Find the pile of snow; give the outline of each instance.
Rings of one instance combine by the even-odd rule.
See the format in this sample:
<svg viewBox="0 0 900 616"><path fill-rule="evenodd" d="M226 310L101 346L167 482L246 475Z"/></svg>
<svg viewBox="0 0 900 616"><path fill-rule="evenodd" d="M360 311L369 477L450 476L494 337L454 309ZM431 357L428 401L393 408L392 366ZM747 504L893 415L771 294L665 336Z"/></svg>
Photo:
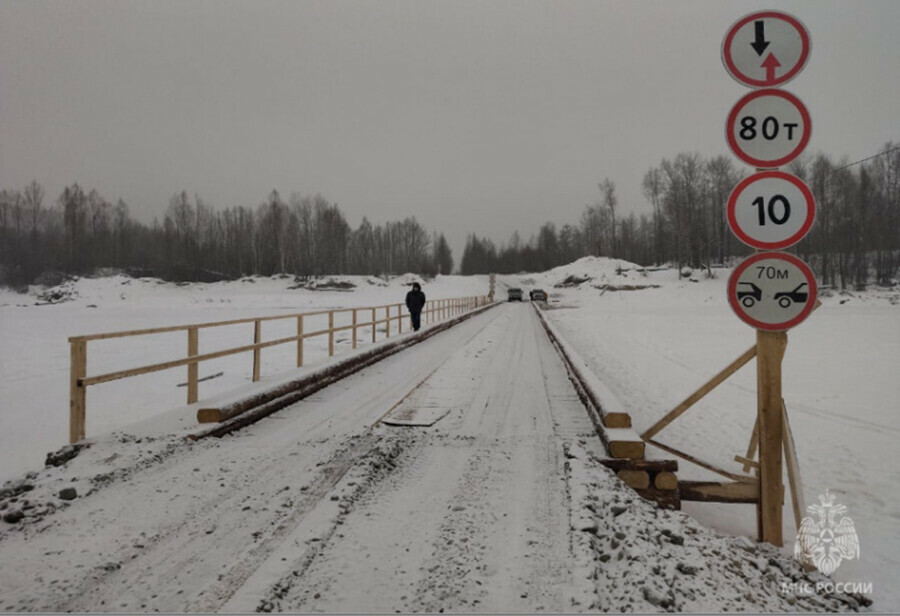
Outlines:
<svg viewBox="0 0 900 616"><path fill-rule="evenodd" d="M596 564L589 577L595 580L596 596L591 609L614 612L732 612L857 611L872 604L866 596L831 592L804 594L795 589L812 588L831 581L817 572L806 572L797 560L768 544L758 544L744 537L728 537L703 526L682 512L661 509L637 496L581 446L574 444L567 451L567 469L570 476L573 529L577 531L575 549Z"/></svg>

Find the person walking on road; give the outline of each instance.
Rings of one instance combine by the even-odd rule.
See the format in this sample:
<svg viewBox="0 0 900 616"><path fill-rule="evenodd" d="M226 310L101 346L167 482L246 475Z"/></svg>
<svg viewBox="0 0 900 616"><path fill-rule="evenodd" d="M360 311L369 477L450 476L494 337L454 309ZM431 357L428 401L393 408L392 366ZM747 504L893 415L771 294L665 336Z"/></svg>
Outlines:
<svg viewBox="0 0 900 616"><path fill-rule="evenodd" d="M409 311L412 324L414 331L420 330L420 318L421 312L426 302L425 294L421 291L421 287L419 283L412 283L412 289L406 294L406 304Z"/></svg>

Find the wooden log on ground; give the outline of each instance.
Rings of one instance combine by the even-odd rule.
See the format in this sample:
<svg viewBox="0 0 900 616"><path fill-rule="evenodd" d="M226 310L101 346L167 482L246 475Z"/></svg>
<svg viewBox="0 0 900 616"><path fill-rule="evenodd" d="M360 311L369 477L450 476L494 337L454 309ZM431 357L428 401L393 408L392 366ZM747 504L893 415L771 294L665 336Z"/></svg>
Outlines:
<svg viewBox="0 0 900 616"><path fill-rule="evenodd" d="M660 490L678 490L678 481L677 476L672 472L666 471L662 471L655 474L653 481L654 487Z"/></svg>
<svg viewBox="0 0 900 616"><path fill-rule="evenodd" d="M712 482L690 481L680 480L678 486L681 500L686 501L733 503L757 503L760 497L759 482Z"/></svg>
<svg viewBox="0 0 900 616"><path fill-rule="evenodd" d="M650 477L648 471L638 470L621 470L617 472L618 478L622 480L626 485L634 489L645 489L649 487L650 483Z"/></svg>

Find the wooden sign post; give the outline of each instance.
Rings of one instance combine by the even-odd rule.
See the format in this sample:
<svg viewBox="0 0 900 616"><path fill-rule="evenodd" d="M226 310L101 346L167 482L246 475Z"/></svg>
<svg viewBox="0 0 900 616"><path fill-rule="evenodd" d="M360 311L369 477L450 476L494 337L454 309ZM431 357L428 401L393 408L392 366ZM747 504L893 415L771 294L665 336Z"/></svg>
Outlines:
<svg viewBox="0 0 900 616"><path fill-rule="evenodd" d="M782 172L765 172L788 163L802 152L811 137L811 120L805 106L794 96L776 87L795 77L804 67L810 55L811 39L803 23L792 16L776 11L761 11L745 15L728 29L722 45L722 58L727 71L737 82L756 90L741 98L727 116L726 139L735 156L756 167L758 174L738 184L726 208L730 228L741 241L761 251L786 248L804 237L812 224L816 206L802 181ZM786 417L782 395L782 362L787 345L786 330L802 321L813 309L817 300L815 279L807 265L791 254L758 252L735 267L728 284L728 301L741 320L756 328L757 383L758 391L756 428L759 452L759 499L757 503L758 538L779 547L783 545L783 453L786 442ZM753 442L745 462L751 464Z"/></svg>

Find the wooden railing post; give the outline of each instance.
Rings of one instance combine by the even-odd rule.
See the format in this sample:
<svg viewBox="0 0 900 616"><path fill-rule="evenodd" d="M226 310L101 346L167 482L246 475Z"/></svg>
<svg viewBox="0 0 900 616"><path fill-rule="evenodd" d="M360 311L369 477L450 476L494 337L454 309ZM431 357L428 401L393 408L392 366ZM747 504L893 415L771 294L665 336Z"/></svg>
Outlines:
<svg viewBox="0 0 900 616"><path fill-rule="evenodd" d="M252 380L255 382L260 380L261 349L256 347L253 351L253 376ZM261 320L254 320L254 344L259 344L261 341Z"/></svg>
<svg viewBox="0 0 900 616"><path fill-rule="evenodd" d="M297 334L298 338L297 343L297 367L302 367L303 363L303 336L304 332L303 319L303 315L299 315L297 318Z"/></svg>
<svg viewBox="0 0 900 616"><path fill-rule="evenodd" d="M357 348L357 310L355 307L352 312L352 348L355 349Z"/></svg>
<svg viewBox="0 0 900 616"><path fill-rule="evenodd" d="M329 356L334 356L334 311L329 311L328 315L329 340L328 344L329 348Z"/></svg>
<svg viewBox="0 0 900 616"><path fill-rule="evenodd" d="M75 443L85 437L86 412L86 387L79 381L86 376L87 353L86 340L75 339L70 341L70 443Z"/></svg>
<svg viewBox="0 0 900 616"><path fill-rule="evenodd" d="M389 306L385 306L386 314L386 337L390 338L390 308Z"/></svg>
<svg viewBox="0 0 900 616"><path fill-rule="evenodd" d="M398 310L398 333L402 333L402 323L403 319L402 314L402 304L397 304Z"/></svg>
<svg viewBox="0 0 900 616"><path fill-rule="evenodd" d="M376 341L376 336L377 332L376 325L376 308L373 307L371 310L372 314L372 342L375 343Z"/></svg>
<svg viewBox="0 0 900 616"><path fill-rule="evenodd" d="M198 401L198 363L193 363L187 365L187 403L192 404ZM191 357L198 355L199 351L199 339L197 327L192 327L187 330L188 334L188 356Z"/></svg>

